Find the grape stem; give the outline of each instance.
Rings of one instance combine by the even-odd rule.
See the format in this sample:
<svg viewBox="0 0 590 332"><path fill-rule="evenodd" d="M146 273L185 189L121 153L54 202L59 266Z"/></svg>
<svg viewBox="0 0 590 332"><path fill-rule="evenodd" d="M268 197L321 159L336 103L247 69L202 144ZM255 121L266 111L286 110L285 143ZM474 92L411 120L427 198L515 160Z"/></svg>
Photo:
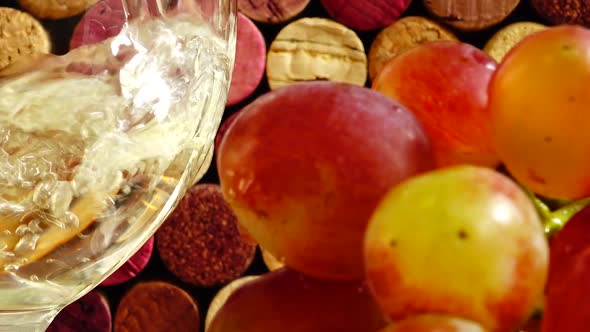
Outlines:
<svg viewBox="0 0 590 332"><path fill-rule="evenodd" d="M533 203L542 221L546 235L551 237L563 228L563 227L571 217L590 204L590 197L570 202L553 211L549 207L544 201L540 199L532 192L528 188L523 188Z"/></svg>
<svg viewBox="0 0 590 332"><path fill-rule="evenodd" d="M548 219L544 219L545 233L550 237L562 229L569 219L578 212L590 204L590 198L585 198L573 202L567 205L552 212L551 213Z"/></svg>

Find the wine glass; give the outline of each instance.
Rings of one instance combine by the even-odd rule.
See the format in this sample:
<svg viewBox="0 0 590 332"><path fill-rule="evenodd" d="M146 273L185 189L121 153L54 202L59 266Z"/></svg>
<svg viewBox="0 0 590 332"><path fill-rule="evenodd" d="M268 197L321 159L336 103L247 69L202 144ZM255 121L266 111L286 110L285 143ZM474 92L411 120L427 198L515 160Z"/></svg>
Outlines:
<svg viewBox="0 0 590 332"><path fill-rule="evenodd" d="M119 33L101 42L79 47L62 56L36 55L12 64L0 72L0 331L44 331L60 309L81 297L105 279L137 251L154 233L190 185L196 181L210 162L209 153L226 101L235 53L236 0L119 0L126 22Z"/></svg>

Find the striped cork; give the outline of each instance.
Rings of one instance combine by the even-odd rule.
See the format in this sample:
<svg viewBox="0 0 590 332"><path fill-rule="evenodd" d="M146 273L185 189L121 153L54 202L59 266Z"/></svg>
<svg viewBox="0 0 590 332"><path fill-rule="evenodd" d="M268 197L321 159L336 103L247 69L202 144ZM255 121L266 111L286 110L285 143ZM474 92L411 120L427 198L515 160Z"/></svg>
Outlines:
<svg viewBox="0 0 590 332"><path fill-rule="evenodd" d="M322 5L333 19L353 29L361 31L367 31L380 29L389 25L399 18L408 8L412 0L321 0Z"/></svg>
<svg viewBox="0 0 590 332"><path fill-rule="evenodd" d="M271 44L267 58L267 76L270 88L275 89L291 84L304 81L326 80L364 86L367 78L367 59L362 42L354 31L332 20L320 18L303 18L288 25L280 31L276 38Z"/></svg>
<svg viewBox="0 0 590 332"><path fill-rule="evenodd" d="M51 53L51 43L49 35L40 22L27 13L11 8L0 7L0 69L12 63L20 57L28 56L40 53Z"/></svg>
<svg viewBox="0 0 590 332"><path fill-rule="evenodd" d="M287 21L297 16L306 8L310 1L311 0L238 0L238 10L251 19L258 22L271 24L275 24Z"/></svg>
<svg viewBox="0 0 590 332"><path fill-rule="evenodd" d="M501 22L509 16L519 4L520 0L423 0L426 8L432 15L436 17L444 23L452 26L457 29L467 31L480 31L495 25Z"/></svg>

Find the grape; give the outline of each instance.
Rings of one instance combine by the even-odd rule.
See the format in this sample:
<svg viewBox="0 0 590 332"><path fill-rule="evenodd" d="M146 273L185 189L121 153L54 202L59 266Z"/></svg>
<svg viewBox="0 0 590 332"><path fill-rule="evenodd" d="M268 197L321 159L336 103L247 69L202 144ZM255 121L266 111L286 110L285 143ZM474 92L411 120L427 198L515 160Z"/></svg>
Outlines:
<svg viewBox="0 0 590 332"><path fill-rule="evenodd" d="M469 321L454 317L439 315L423 315L413 316L404 320L398 321L384 329L378 332L486 332L479 324Z"/></svg>
<svg viewBox="0 0 590 332"><path fill-rule="evenodd" d="M420 45L389 61L373 83L373 88L408 107L418 118L429 136L433 145L437 164L443 166L462 164L473 164L483 166L494 167L499 164L499 159L493 145L490 115L487 109L488 96L487 87L496 67L496 62L482 51L468 44L451 41L440 41Z"/></svg>
<svg viewBox="0 0 590 332"><path fill-rule="evenodd" d="M542 324L542 332L549 332L559 331L576 332L587 331L590 323L590 207L587 207L573 216L557 234L551 239L550 248L550 266L546 294L546 301Z"/></svg>
<svg viewBox="0 0 590 332"><path fill-rule="evenodd" d="M532 203L521 189L504 175L484 167L468 166L456 166L431 172L408 180L391 190L377 208L369 224L365 239L365 258L368 281L373 293L384 312L394 321L425 312L432 312L462 317L479 323L491 332L513 331L524 323L542 295L547 273L548 247L541 223Z"/></svg>
<svg viewBox="0 0 590 332"><path fill-rule="evenodd" d="M547 197L573 199L590 195L590 85L590 30L576 26L561 26L547 29L526 38L509 53L499 67L490 84L490 95L489 108L492 118L495 145L502 160L511 174L520 182L536 193Z"/></svg>
<svg viewBox="0 0 590 332"><path fill-rule="evenodd" d="M434 165L430 143L416 118L401 105L370 89L336 82L307 82L289 86L271 92L244 108L228 127L220 142L217 161L221 185L225 197L238 217L239 222L250 236L263 248L287 266L317 278L339 280L363 279L362 240L371 213L380 199L390 187L412 176L432 169Z"/></svg>

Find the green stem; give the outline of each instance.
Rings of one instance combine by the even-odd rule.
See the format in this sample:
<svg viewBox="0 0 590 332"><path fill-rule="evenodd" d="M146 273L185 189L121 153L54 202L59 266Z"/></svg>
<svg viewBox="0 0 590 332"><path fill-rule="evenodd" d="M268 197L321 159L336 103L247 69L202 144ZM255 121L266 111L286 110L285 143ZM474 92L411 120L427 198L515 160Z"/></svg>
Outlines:
<svg viewBox="0 0 590 332"><path fill-rule="evenodd" d="M590 198L585 198L573 202L561 208L550 213L549 218L542 220L544 221L545 231L548 236L552 236L553 235L563 228L563 227L571 217L584 208L590 204Z"/></svg>
<svg viewBox="0 0 590 332"><path fill-rule="evenodd" d="M533 203L533 204L544 224L545 224L545 222L551 218L552 213L549 207L531 191L528 188L524 187L522 188L529 197Z"/></svg>
<svg viewBox="0 0 590 332"><path fill-rule="evenodd" d="M542 221L546 235L550 237L562 229L566 222L578 212L590 204L590 197L575 201L559 200L553 200L554 203L559 202L561 207L553 211L550 208L544 201L540 199L531 191L527 188L521 185L524 191L530 198Z"/></svg>

